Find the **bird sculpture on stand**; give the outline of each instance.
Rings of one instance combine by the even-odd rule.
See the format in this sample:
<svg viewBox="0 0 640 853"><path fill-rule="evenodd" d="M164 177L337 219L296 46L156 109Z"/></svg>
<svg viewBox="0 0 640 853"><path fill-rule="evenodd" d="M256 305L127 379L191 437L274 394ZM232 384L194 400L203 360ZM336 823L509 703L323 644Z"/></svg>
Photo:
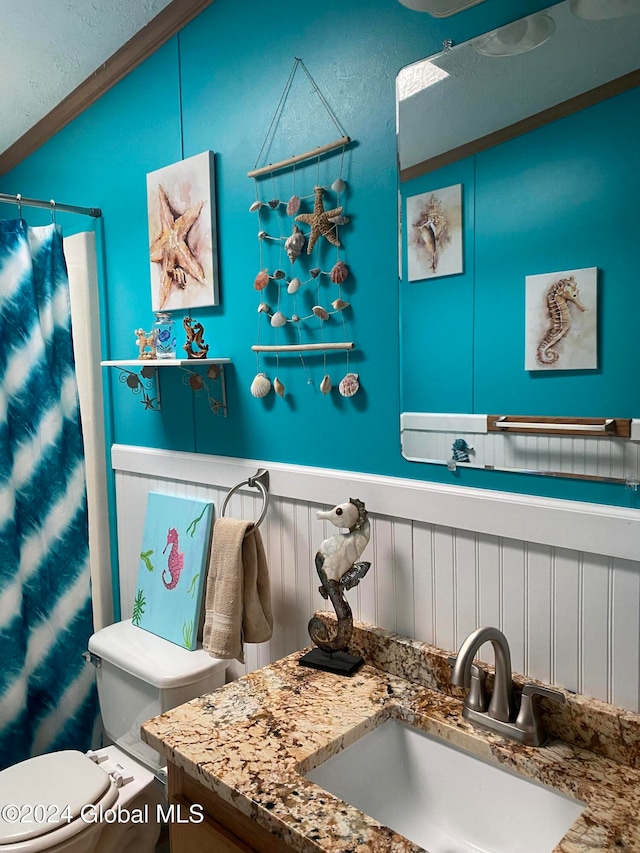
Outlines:
<svg viewBox="0 0 640 853"><path fill-rule="evenodd" d="M352 498L347 502L336 506L328 511L318 511L315 517L328 520L338 528L348 528L348 533L338 533L323 541L315 557L316 570L321 581L320 594L331 601L337 615L337 629L332 636L327 624L317 616L312 617L308 626L310 637L317 647L300 659L301 664L350 676L363 662L362 658L354 657L346 652L353 628L353 617L344 593L358 584L370 568L370 562L358 560L370 539L370 525L365 504L357 498Z"/></svg>

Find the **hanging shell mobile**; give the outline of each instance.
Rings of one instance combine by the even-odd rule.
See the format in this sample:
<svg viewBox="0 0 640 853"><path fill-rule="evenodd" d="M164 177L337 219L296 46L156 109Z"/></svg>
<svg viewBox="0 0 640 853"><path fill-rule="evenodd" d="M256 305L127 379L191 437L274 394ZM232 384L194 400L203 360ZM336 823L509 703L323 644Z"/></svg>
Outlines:
<svg viewBox="0 0 640 853"><path fill-rule="evenodd" d="M343 149L339 172L330 186L320 184L321 167L319 158L314 189L298 196L299 174L294 168L289 193L284 188L290 185L288 177L279 182L275 174L290 160L255 169L247 174L254 179L255 197L248 210L258 213L258 237L260 253L259 271L255 277L254 289L259 292L257 314L265 314L272 328L281 328L290 335L269 332L277 346L257 344L253 349L257 352L298 352L309 385L314 383L304 358L307 350L322 350L324 354L324 368L319 390L325 396L333 390L327 359L328 352L351 348L355 345L347 340L332 340L339 325L347 338L346 316L334 317L351 304L344 300L341 286L351 272L340 258L340 227L350 221L344 207L348 187L342 176L346 144L340 140L329 148ZM278 396L285 398L285 386L278 374L271 383L266 373L258 372L250 386L254 397L267 397L272 387ZM353 396L359 388L358 375L349 372L349 359L347 354L345 374L338 389L343 396ZM266 185L259 184L257 177L270 173L273 198L258 199ZM270 283L273 291L278 288L273 311L262 293ZM332 294L333 300L327 295L323 276L336 287ZM293 158L294 162L310 159L316 155L311 152ZM338 127L339 123L321 95L321 102ZM334 261L324 264L331 246L335 247ZM282 265L285 253L291 266L286 272L276 264ZM312 342L320 327L322 343ZM302 60L296 59L294 69L304 67ZM258 317L259 329L267 322ZM350 138L343 132L341 139L350 142ZM291 83L292 74L285 90L285 96ZM319 92L305 69L315 91ZM304 171L305 182L311 172ZM314 318L321 320L320 324L313 323ZM314 251L316 244L322 249ZM275 373L280 373L277 363Z"/></svg>

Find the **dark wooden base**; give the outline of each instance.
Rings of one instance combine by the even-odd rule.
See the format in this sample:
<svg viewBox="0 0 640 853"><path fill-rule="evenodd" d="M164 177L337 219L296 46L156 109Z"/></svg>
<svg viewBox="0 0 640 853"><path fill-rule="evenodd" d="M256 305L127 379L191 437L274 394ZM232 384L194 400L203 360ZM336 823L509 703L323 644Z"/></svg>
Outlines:
<svg viewBox="0 0 640 853"><path fill-rule="evenodd" d="M354 674L364 662L363 658L353 656L345 652L339 651L328 653L318 648L314 648L299 659L299 665L305 666L316 669L344 676L350 676Z"/></svg>

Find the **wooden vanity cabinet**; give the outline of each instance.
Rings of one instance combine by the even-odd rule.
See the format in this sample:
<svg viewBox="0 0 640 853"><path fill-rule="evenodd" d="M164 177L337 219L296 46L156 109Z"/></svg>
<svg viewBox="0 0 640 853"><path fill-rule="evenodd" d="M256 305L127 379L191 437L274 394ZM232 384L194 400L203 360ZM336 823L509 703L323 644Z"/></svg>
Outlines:
<svg viewBox="0 0 640 853"><path fill-rule="evenodd" d="M168 766L168 804L173 807L170 825L170 843L171 853L247 853L292 853L289 846L195 780L181 768L170 762Z"/></svg>

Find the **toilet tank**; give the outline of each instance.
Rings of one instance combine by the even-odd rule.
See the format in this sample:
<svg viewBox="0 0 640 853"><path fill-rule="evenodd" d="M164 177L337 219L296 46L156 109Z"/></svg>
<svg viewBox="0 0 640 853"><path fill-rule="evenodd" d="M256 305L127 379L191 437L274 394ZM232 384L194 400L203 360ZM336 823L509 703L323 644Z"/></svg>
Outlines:
<svg viewBox="0 0 640 853"><path fill-rule="evenodd" d="M201 648L190 651L134 625L130 619L103 628L91 636L88 645L90 653L95 656L97 687L103 725L108 741L115 744L155 772L165 764L163 758L140 739L140 725L155 716L223 685L229 661L214 658Z"/></svg>

